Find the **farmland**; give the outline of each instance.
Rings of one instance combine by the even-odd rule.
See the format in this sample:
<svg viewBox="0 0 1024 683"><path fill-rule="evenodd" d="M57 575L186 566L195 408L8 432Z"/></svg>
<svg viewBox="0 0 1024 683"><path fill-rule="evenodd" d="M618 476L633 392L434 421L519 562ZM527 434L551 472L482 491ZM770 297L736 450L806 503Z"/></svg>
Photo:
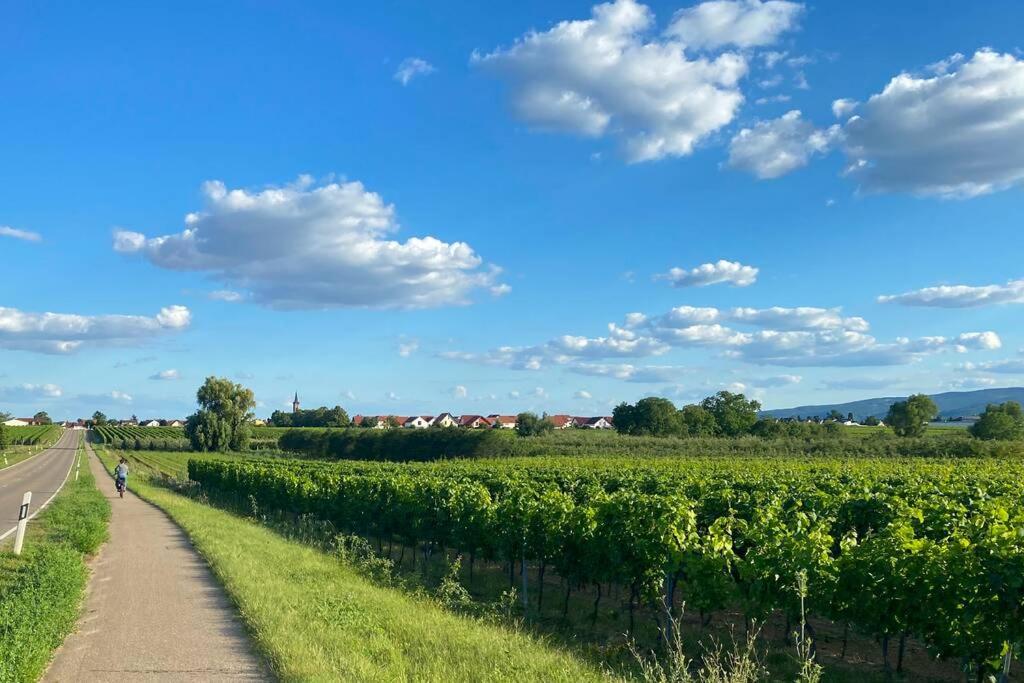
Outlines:
<svg viewBox="0 0 1024 683"><path fill-rule="evenodd" d="M777 634L789 631L779 620L799 621L798 577L806 576L809 620L822 633L822 661L844 668L840 653L860 642L861 659L936 675L930 655L941 655L947 675L965 661L990 672L998 669L1007 644L1022 641L1024 553L1024 464L984 459L964 460L795 458L777 461L760 458L529 458L406 464L361 462L321 463L230 456L191 458L187 472L212 502L246 512L256 509L272 518L319 520L335 532L356 533L368 539L379 554L405 572L442 574L453 557L462 556L461 580L479 600L490 600L512 585L527 600L520 608L540 630L588 640L612 658L624 630L649 643L656 642L662 601L695 614L690 626L698 634L768 619ZM154 469L181 477L188 454L137 453L130 456Z"/></svg>
<svg viewBox="0 0 1024 683"><path fill-rule="evenodd" d="M7 443L6 447L0 447L0 469L11 466L28 458L51 445L58 440L63 432L61 427L54 425L38 425L34 426L4 427L4 436Z"/></svg>

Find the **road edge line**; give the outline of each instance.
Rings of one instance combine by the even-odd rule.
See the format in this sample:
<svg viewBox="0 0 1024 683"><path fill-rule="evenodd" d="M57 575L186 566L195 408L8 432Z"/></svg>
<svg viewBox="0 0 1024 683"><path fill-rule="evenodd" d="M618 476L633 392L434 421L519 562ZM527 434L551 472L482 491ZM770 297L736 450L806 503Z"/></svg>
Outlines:
<svg viewBox="0 0 1024 683"><path fill-rule="evenodd" d="M63 481L55 492L40 506L33 513L28 516L27 521L30 521L46 508L61 491L66 483L75 464L75 457L71 457L71 463ZM6 532L0 534L0 542L17 530L17 525Z"/></svg>

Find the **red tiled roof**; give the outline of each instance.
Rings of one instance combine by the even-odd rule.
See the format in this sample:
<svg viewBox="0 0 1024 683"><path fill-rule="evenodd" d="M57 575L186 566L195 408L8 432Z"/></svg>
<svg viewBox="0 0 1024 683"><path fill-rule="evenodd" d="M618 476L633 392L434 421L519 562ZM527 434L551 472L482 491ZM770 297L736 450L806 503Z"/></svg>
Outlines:
<svg viewBox="0 0 1024 683"><path fill-rule="evenodd" d="M547 419L556 427L563 427L567 425L571 422L573 418L568 415L550 415Z"/></svg>

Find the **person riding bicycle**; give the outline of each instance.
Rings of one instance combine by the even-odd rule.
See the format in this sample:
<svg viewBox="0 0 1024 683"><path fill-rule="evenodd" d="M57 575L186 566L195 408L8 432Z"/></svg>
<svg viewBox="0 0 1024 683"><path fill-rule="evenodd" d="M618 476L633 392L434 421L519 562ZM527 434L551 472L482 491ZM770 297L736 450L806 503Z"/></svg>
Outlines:
<svg viewBox="0 0 1024 683"><path fill-rule="evenodd" d="M122 497L125 490L129 468L126 459L122 457L115 469L115 481L117 490Z"/></svg>

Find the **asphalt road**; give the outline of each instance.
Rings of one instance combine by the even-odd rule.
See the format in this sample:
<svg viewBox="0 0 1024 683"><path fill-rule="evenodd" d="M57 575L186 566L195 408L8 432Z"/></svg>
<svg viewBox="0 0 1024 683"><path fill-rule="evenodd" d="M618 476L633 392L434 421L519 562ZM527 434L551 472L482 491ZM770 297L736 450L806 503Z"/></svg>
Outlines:
<svg viewBox="0 0 1024 683"><path fill-rule="evenodd" d="M273 679L254 652L237 613L202 557L198 554L183 531L160 510L131 493L132 477L128 482L129 491L123 499L117 498L112 480L87 446L89 465L101 492L111 501L110 541L104 545L92 564L93 573L77 630L66 639L42 680L46 683L149 681L171 682L240 680L268 681Z"/></svg>
<svg viewBox="0 0 1024 683"><path fill-rule="evenodd" d="M79 440L84 432L71 430L67 430L53 447L26 460L9 467L0 470L0 542L10 543L16 529L23 494L27 491L33 492L29 515L34 514L58 491L67 477L73 462Z"/></svg>

